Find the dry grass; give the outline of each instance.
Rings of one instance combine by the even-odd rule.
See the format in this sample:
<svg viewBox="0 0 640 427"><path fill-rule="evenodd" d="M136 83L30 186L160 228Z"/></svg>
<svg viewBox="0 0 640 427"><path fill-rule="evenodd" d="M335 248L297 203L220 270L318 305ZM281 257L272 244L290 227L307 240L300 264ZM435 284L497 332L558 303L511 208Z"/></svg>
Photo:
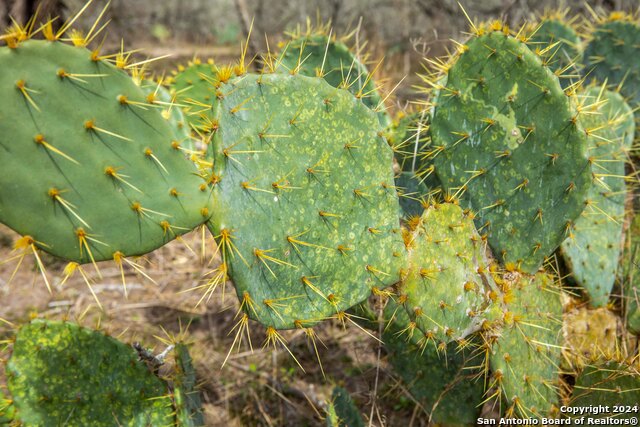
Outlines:
<svg viewBox="0 0 640 427"><path fill-rule="evenodd" d="M16 262L0 264L0 317L18 325L28 320L32 313L52 319L70 318L86 326L100 327L125 342L138 341L160 353L164 345L156 338L178 333L188 325L187 340L192 343L191 351L195 362L204 402L207 426L324 426L325 406L334 383L347 387L366 417L372 414L371 426L426 425L426 417L389 370L383 354L378 361L378 342L353 325L342 326L338 321L327 321L317 327L319 356L325 373L324 377L312 345L301 331L283 331L290 348L304 369L300 369L284 349L263 348L264 332L259 323L250 323L253 352L246 343L239 351L233 351L222 368L234 338L230 332L239 306L232 285L228 282L225 294L220 287L209 301L196 307L203 290L187 291L201 284L203 275L217 264L215 258L210 265L201 261L202 233L193 232L137 261L156 283L150 281L129 267L125 266L128 297L124 295L119 269L112 263L101 263L102 280L90 266L84 266L103 309L98 307L86 284L78 273L61 286L64 264L53 257L42 255L53 292L49 294L32 258L26 257L10 284ZM0 227L0 260L8 259L17 235L5 227ZM208 262L213 253L214 243L207 231L204 242ZM378 396L371 395L378 374ZM4 325L0 335L8 335L12 331Z"/></svg>

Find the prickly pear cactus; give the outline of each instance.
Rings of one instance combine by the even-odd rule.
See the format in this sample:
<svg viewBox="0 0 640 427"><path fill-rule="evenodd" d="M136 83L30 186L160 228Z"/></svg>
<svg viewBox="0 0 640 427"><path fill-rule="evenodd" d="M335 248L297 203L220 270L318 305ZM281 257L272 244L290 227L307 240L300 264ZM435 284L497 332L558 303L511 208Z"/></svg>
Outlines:
<svg viewBox="0 0 640 427"><path fill-rule="evenodd" d="M610 293L615 281L620 257L625 213L626 186L625 181L625 165L635 129L632 111L620 94L593 87L584 94L583 102L587 111L581 118L582 125L589 134L588 141L592 173L597 179L588 194L588 206L575 222L568 238L561 244L561 252L576 281L586 292L593 307L604 307L608 302Z"/></svg>
<svg viewBox="0 0 640 427"><path fill-rule="evenodd" d="M636 214L633 219L626 236L623 256L619 275L619 279L623 293L624 311L628 331L634 334L640 335L640 215Z"/></svg>
<svg viewBox="0 0 640 427"><path fill-rule="evenodd" d="M8 387L14 402L16 419L25 425L51 426L56 425L127 426L172 425L174 420L172 403L165 384L150 372L131 347L101 333L66 322L35 320L20 329L17 334L12 353L6 368Z"/></svg>
<svg viewBox="0 0 640 427"><path fill-rule="evenodd" d="M543 60L556 75L560 78L560 82L563 88L567 88L571 83L580 80L579 66L582 62L582 53L581 40L573 26L574 19L567 19L566 13L559 12L542 18L538 24L534 27L534 32L529 38L528 43L531 49L540 53L544 59Z"/></svg>
<svg viewBox="0 0 640 427"><path fill-rule="evenodd" d="M398 280L398 271L404 260L404 247L399 229L398 197L393 186L392 151L379 132L380 127L374 114L347 91L333 88L322 79L288 74L247 75L220 87L222 95L214 113L219 127L213 138L214 171L212 181L217 182L213 194L216 210L209 225L217 239L230 275L247 315L275 329L307 326L346 309L367 298L373 287L383 288Z"/></svg>
<svg viewBox="0 0 640 427"><path fill-rule="evenodd" d="M426 185L414 174L410 172L402 172L395 177L395 184L400 198L399 200L403 218L420 217L424 209L423 205L428 201L430 192Z"/></svg>
<svg viewBox="0 0 640 427"><path fill-rule="evenodd" d="M139 84L146 97L146 101L150 104L158 106L160 109L162 117L167 121L174 133L174 140L178 141L181 147L189 151L194 151L194 146L189 125L181 107L177 104L176 95L172 95L162 84L149 80L142 80Z"/></svg>
<svg viewBox="0 0 640 427"><path fill-rule="evenodd" d="M327 411L328 412L326 420L327 427L364 427L365 423L357 407L348 393L343 387L334 387L331 400L329 403Z"/></svg>
<svg viewBox="0 0 640 427"><path fill-rule="evenodd" d="M506 400L506 416L537 417L548 416L558 399L556 392L559 380L558 369L561 357L559 338L561 334L562 320L562 308L560 300L560 290L554 285L552 277L544 273L538 273L534 277L523 275L519 277L505 276L501 285L505 290L507 309L504 314L502 329L492 336L488 336L487 341L493 343L490 352L490 363L493 374L493 384L500 387Z"/></svg>
<svg viewBox="0 0 640 427"><path fill-rule="evenodd" d="M0 107L0 160L4 166L0 182L0 220L40 248L62 258L82 263L147 253L207 220L212 209L209 190L192 163L184 157L168 125L157 110L146 106L146 97L126 74L87 49L50 41L28 40L12 48L0 47L0 66L5 70L0 77L0 93L5 101Z"/></svg>
<svg viewBox="0 0 640 427"><path fill-rule="evenodd" d="M0 388L0 425L11 425L11 423L15 417L15 412L12 400L6 398L2 390Z"/></svg>
<svg viewBox="0 0 640 427"><path fill-rule="evenodd" d="M475 423L479 414L483 398L483 389L482 374L482 364L475 351L477 347L472 340L461 343L454 343L436 346L434 342L425 341L425 336L417 331L413 331L409 316L403 308L390 299L384 311L384 317L387 323L384 328L382 338L388 353L388 360L394 368L394 372L402 379L408 389L429 415L429 422L444 425L471 425Z"/></svg>
<svg viewBox="0 0 640 427"><path fill-rule="evenodd" d="M322 30L316 31L311 30L306 33L298 33L293 35L292 40L285 45L278 59L277 71L285 73L297 73L311 77L323 77L332 87L347 89L367 106L377 112L380 122L384 126L388 126L391 122L375 82L364 63L360 59L360 52L352 52L343 41L329 35Z"/></svg>
<svg viewBox="0 0 640 427"><path fill-rule="evenodd" d="M431 142L428 133L430 116L427 110L422 110L409 113L401 113L397 116L389 127L386 132L387 139L394 151L394 155L402 171L418 174L431 165L425 155Z"/></svg>
<svg viewBox="0 0 640 427"><path fill-rule="evenodd" d="M591 418L603 418L615 416L617 420L637 418L640 411L638 399L638 392L640 388L640 367L637 362L611 359L587 367L577 376L571 401L571 406L579 408L600 405L609 406L609 411L597 414ZM614 413L613 407L623 407ZM624 424L617 421L615 424Z"/></svg>
<svg viewBox="0 0 640 427"><path fill-rule="evenodd" d="M602 355L613 355L624 346L619 332L621 328L619 317L607 308L589 309L585 307L581 307L568 312L563 315L563 334L565 342L565 346L573 365L579 365L587 361L591 361Z"/></svg>
<svg viewBox="0 0 640 427"><path fill-rule="evenodd" d="M201 126L203 121L211 120L212 116L212 106L216 98L216 91L215 84L218 80L218 69L211 60L204 62L197 59L190 62L185 66L180 65L170 80L171 84L171 89L176 93L176 101L181 104L188 123L194 126Z"/></svg>
<svg viewBox="0 0 640 427"><path fill-rule="evenodd" d="M594 79L602 83L606 82L614 88L621 84L620 91L635 108L640 99L640 26L633 16L617 12L613 12L609 17L600 19L591 30L590 38L584 50L584 74L587 78Z"/></svg>
<svg viewBox="0 0 640 427"><path fill-rule="evenodd" d="M174 354L175 362L174 372L172 377L174 389L174 403L176 411L176 426L193 427L205 426L199 389L198 391L197 386L196 373L186 344L178 343L173 350Z"/></svg>
<svg viewBox="0 0 640 427"><path fill-rule="evenodd" d="M517 265L526 272L534 272L565 238L567 229L584 209L591 182L591 175L586 150L586 137L577 119L578 115L560 86L557 78L524 43L500 31L480 31L463 47L448 71L446 86L436 83L438 90L431 130L435 169L446 191L464 195L472 209L477 212L476 224L481 233L488 233L488 241L495 254L503 263Z"/></svg>
<svg viewBox="0 0 640 427"><path fill-rule="evenodd" d="M451 203L430 205L424 212L414 231L405 238L409 254L408 268L399 291L406 299L404 305L412 320L427 338L439 342L448 342L465 338L479 329L485 318L484 313L491 301L487 296L493 282L488 273L488 263L484 255L483 241L478 234L473 223L473 215L469 210L463 211L458 205Z"/></svg>

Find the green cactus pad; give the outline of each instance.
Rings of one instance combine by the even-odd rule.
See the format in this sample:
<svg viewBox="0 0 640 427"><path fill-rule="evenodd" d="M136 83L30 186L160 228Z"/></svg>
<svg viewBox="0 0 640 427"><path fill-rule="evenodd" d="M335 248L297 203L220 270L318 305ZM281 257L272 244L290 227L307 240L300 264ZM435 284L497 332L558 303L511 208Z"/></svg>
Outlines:
<svg viewBox="0 0 640 427"><path fill-rule="evenodd" d="M557 78L525 44L499 31L472 37L448 72L446 87L440 88L430 130L433 141L436 171L446 191L465 195L470 205L477 213L476 224L483 233L488 233L488 241L496 256L505 264L515 264L527 272L534 272L548 255L552 253L566 237L566 228L582 213L591 183L591 175L586 150L586 135L574 118L576 113L560 86Z"/></svg>
<svg viewBox="0 0 640 427"><path fill-rule="evenodd" d="M399 292L406 296L405 307L421 331L436 341L448 342L464 338L477 330L484 319L483 314L489 303L485 282L490 288L493 281L487 273L488 263L484 255L483 243L474 226L472 213L452 203L445 203L431 206L425 210L417 227L408 240L409 261L407 274Z"/></svg>
<svg viewBox="0 0 640 427"><path fill-rule="evenodd" d="M563 88L568 87L571 83L580 79L580 75L578 71L578 64L582 63L581 40L572 25L562 16L555 17L543 18L540 23L536 26L534 34L529 38L528 43L532 50L538 50L544 55L545 61L553 72L560 77L560 82ZM545 51L549 46L553 46Z"/></svg>
<svg viewBox="0 0 640 427"><path fill-rule="evenodd" d="M585 130L595 129L588 139L590 157L593 159L592 172L598 179L591 188L588 195L589 205L576 221L570 235L561 245L562 254L576 281L587 293L593 306L602 307L608 303L610 293L615 281L620 254L625 212L626 187L625 182L625 165L627 158L627 152L635 130L632 111L620 94L594 87L584 94L584 103L589 105L605 102L607 103L580 117Z"/></svg>
<svg viewBox="0 0 640 427"><path fill-rule="evenodd" d="M458 343L450 343L445 348L437 347L431 343L424 344L422 334L410 332L410 318L404 309L390 299L384 311L385 317L390 322L385 326L382 338L388 353L388 360L411 393L422 405L432 423L447 425L474 425L479 414L483 398L483 387L481 365L480 361L476 359L473 344L461 348Z"/></svg>
<svg viewBox="0 0 640 427"><path fill-rule="evenodd" d="M408 114L402 113L396 118L386 131L387 139L394 151L394 155L398 163L403 171L418 173L422 171L431 164L430 160L424 157L424 154L427 150L430 144L430 139L428 133L430 115L425 109Z"/></svg>
<svg viewBox="0 0 640 427"><path fill-rule="evenodd" d="M640 102L640 24L630 16L616 14L609 19L602 19L593 29L589 40L584 52L584 74L587 78L594 79L601 83L606 82L614 88L621 84L620 91L634 107Z"/></svg>
<svg viewBox="0 0 640 427"><path fill-rule="evenodd" d="M623 294L624 310L628 331L634 334L640 335L640 215L635 214L627 233L622 260L619 277Z"/></svg>
<svg viewBox="0 0 640 427"><path fill-rule="evenodd" d="M640 393L640 367L637 362L632 364L612 360L585 367L576 380L570 405L577 408L601 405L609 407L609 411L596 415L591 415L592 418L602 418L614 416L618 419L628 419L633 417L637 420L639 408L638 397ZM622 411L613 412L613 406L624 407ZM631 412L626 412L629 407Z"/></svg>
<svg viewBox="0 0 640 427"><path fill-rule="evenodd" d="M192 163L182 154L170 128L157 110L140 104L146 102L145 96L126 73L99 59L92 59L91 51L57 42L30 40L13 49L0 47L0 67L5 70L0 77L0 93L5 101L0 106L0 160L4 166L0 182L0 221L21 234L30 236L38 247L54 255L81 263L111 259L118 253L128 256L145 254L206 221L211 209L209 190Z"/></svg>
<svg viewBox="0 0 640 427"><path fill-rule="evenodd" d="M428 200L430 192L426 185L414 174L410 172L402 172L395 177L395 184L400 197L399 199L401 211L401 214L404 218L417 217L421 216L424 210L423 201Z"/></svg>
<svg viewBox="0 0 640 427"><path fill-rule="evenodd" d="M197 390L197 385L196 374L191 357L185 344L177 343L174 349L175 365L175 371L172 377L174 388L174 402L176 410L176 416L177 426L192 427L199 427L205 425L201 399L199 390Z"/></svg>
<svg viewBox="0 0 640 427"><path fill-rule="evenodd" d="M209 119L213 118L213 104L216 98L216 89L213 83L217 81L217 75L218 69L213 63L213 61L203 62L196 60L191 62L186 66L180 66L177 73L171 78L171 89L176 93L176 101L182 105L188 123L194 126L201 126L203 116Z"/></svg>
<svg viewBox="0 0 640 427"><path fill-rule="evenodd" d="M357 407L348 392L343 387L334 387L331 400L328 405L326 423L327 427L364 427L365 423Z"/></svg>
<svg viewBox="0 0 640 427"><path fill-rule="evenodd" d="M288 73L292 72L311 77L322 77L333 87L347 89L361 100L367 106L377 112L380 123L384 126L388 126L391 122L375 83L363 62L343 42L323 34L317 34L295 35L291 41L287 43L278 59L278 72Z"/></svg>
<svg viewBox="0 0 640 427"><path fill-rule="evenodd" d="M562 321L562 306L560 300L560 290L554 285L552 277L544 273L538 273L532 278L523 274L511 287L508 293L512 299L507 306L508 310L504 317L504 327L498 334L490 354L490 363L494 378L501 387L507 403L508 411L519 417L535 417L548 416L553 405L557 404L558 371L561 357L561 343L557 341L561 335Z"/></svg>
<svg viewBox="0 0 640 427"><path fill-rule="evenodd" d="M173 406L165 384L158 378L140 361L134 349L101 333L69 323L53 321L35 320L19 329L7 367L8 386L14 401L16 419L29 426L57 426L61 425L104 426L122 425L127 426L173 426Z"/></svg>
<svg viewBox="0 0 640 427"><path fill-rule="evenodd" d="M147 102L157 105L161 107L161 115L168 123L174 133L174 139L180 143L181 147L187 150L194 151L194 146L189 125L182 109L177 104L176 95L172 95L165 87L158 83L144 79L140 84L141 89L146 96Z"/></svg>
<svg viewBox="0 0 640 427"><path fill-rule="evenodd" d="M219 182L214 189L214 202L221 207L215 211L209 225L221 246L238 294L248 315L268 326L283 329L309 325L340 312L367 298L373 287L383 288L397 281L405 252L399 228L398 197L393 187L392 150L378 132L379 126L374 114L347 91L333 88L322 79L286 74L245 75L221 87L223 95L214 113L220 127L213 137L214 178Z"/></svg>

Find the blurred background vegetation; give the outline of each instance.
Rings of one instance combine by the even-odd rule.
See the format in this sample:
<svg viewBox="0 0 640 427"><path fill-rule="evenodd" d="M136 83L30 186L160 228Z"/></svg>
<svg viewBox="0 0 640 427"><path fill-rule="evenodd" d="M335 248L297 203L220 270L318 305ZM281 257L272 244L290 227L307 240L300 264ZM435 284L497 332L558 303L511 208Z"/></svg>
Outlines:
<svg viewBox="0 0 640 427"><path fill-rule="evenodd" d="M112 0L105 17L111 20L105 44L107 48L117 49L123 39L127 49L141 49L149 56L171 55L170 63L182 62L195 56L206 58L213 56L218 63L231 62L239 54L239 42L245 38L253 20L250 51L255 55L266 51L267 37L272 49L285 33L306 24L308 17L313 22L332 22L335 34L343 35L357 29L359 39L368 41L366 49L372 62L384 58L381 75L389 79L392 87L406 76L396 93L400 100L413 97L412 85L416 83L415 72L420 71L423 56L443 56L451 45L450 39L462 39L468 23L456 0L135 0ZM572 14L588 14L588 8L609 10L614 9L631 11L638 6L638 0L568 0L564 1L540 0L460 0L462 5L473 19L482 20L503 18L512 26L517 26L552 8L570 8ZM10 17L23 22L38 8L43 19L49 16L62 16L61 22L84 6L86 0L0 0L0 32L11 23ZM95 0L81 19L80 27L88 27L107 4L107 0ZM157 67L168 69L166 61Z"/></svg>

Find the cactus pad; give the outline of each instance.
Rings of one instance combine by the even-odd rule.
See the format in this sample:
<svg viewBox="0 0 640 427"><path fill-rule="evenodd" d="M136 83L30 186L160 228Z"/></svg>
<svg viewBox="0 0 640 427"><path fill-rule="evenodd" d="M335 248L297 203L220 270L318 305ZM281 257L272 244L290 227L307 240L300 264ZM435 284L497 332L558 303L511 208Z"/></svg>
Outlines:
<svg viewBox="0 0 640 427"><path fill-rule="evenodd" d="M626 408L632 408L630 412L615 414L611 412L599 414L601 417L616 416L616 419L633 417L637 420L638 410L638 397L640 390L640 367L637 362L628 363L624 361L609 360L595 365L590 365L585 368L576 379L571 406L576 407L587 407L591 405L618 406Z"/></svg>
<svg viewBox="0 0 640 427"><path fill-rule="evenodd" d="M268 326L283 329L309 325L340 312L367 298L373 287L383 288L397 281L399 269L403 262L404 247L399 229L398 197L393 186L392 151L380 134L376 116L347 91L333 88L321 79L289 74L246 75L221 86L222 97L214 112L219 127L213 138L214 181L218 182L212 196L219 207L209 224L220 245L238 294L248 315Z"/></svg>
<svg viewBox="0 0 640 427"><path fill-rule="evenodd" d="M402 172L395 177L395 183L399 196L400 207L404 218L417 217L421 216L424 210L423 204L429 199L429 190L425 184L421 182L419 178L414 174L410 172Z"/></svg>
<svg viewBox="0 0 640 427"><path fill-rule="evenodd" d="M444 425L471 425L475 422L479 414L482 401L483 389L481 366L475 358L474 345L470 343L465 347L460 348L457 343L451 343L446 346L435 346L431 343L424 343L422 334L410 333L410 318L404 309L390 299L384 311L385 317L390 323L385 326L382 338L388 353L388 359L411 393L420 403L428 414L431 422Z"/></svg>
<svg viewBox="0 0 640 427"><path fill-rule="evenodd" d="M492 31L472 38L464 47L449 70L445 87L440 87L431 128L434 162L437 173L446 191L465 195L470 205L477 213L476 224L483 233L488 233L488 240L496 256L505 264L517 264L523 271L534 272L565 238L567 225L572 223L584 209L587 192L591 184L591 174L586 152L586 136L575 118L576 113L560 86L557 78L525 44L502 32Z"/></svg>
<svg viewBox="0 0 640 427"><path fill-rule="evenodd" d="M570 22L567 21L565 16L555 16L543 18L535 29L535 33L530 37L528 43L532 50L536 50L540 51L549 67L554 73L560 77L560 82L563 88L568 87L572 81L577 81L580 77L577 68L577 64L582 62L581 40Z"/></svg>
<svg viewBox="0 0 640 427"><path fill-rule="evenodd" d="M40 248L60 257L81 263L111 259L118 255L132 256L147 253L197 226L210 216L210 193L193 164L182 154L170 128L158 111L145 105L145 95L125 72L96 57L87 49L50 41L28 40L12 49L6 47L0 48L0 66L5 70L0 77L0 92L5 100L0 107L0 160L4 166L0 182L0 221L29 238Z"/></svg>
<svg viewBox="0 0 640 427"><path fill-rule="evenodd" d="M408 270L399 292L406 296L405 307L420 330L433 340L447 342L466 337L478 329L484 319L483 314L490 301L486 296L489 289L485 289L485 284L493 281L486 273L488 264L484 254L483 242L475 229L472 213L452 203L445 203L431 206L425 210L417 227L410 237L406 238L409 255L409 263Z"/></svg>
<svg viewBox="0 0 640 427"><path fill-rule="evenodd" d="M584 55L585 66L584 71L585 76L596 80L602 83L606 81L611 87L616 87L622 83L620 91L634 107L640 102L640 25L632 17L618 13L607 19L603 19L592 29L591 38L585 48Z"/></svg>
<svg viewBox="0 0 640 427"><path fill-rule="evenodd" d="M496 384L500 386L508 404L507 415L522 417L539 417L548 415L553 406L557 401L558 370L561 357L559 338L562 325L562 308L558 288L554 285L552 277L539 272L532 278L523 274L514 284L503 284L507 289L508 303L504 318L504 327L499 333L491 350L490 362Z"/></svg>
<svg viewBox="0 0 640 427"><path fill-rule="evenodd" d="M584 103L588 105L601 105L581 117L583 127L591 132L588 138L589 152L592 163L592 173L598 178L590 190L588 196L589 204L575 223L568 238L561 245L562 254L572 272L574 280L587 292L593 306L602 307L608 303L611 290L615 282L618 264L620 258L625 210L626 187L625 182L625 165L635 129L632 111L620 94L595 87L586 92Z"/></svg>
<svg viewBox="0 0 640 427"><path fill-rule="evenodd" d="M343 387L334 387L332 394L331 401L328 406L328 415L326 419L327 427L364 427L365 423L357 407L348 393Z"/></svg>
<svg viewBox="0 0 640 427"><path fill-rule="evenodd" d="M174 389L174 403L176 410L176 416L177 426L184 427L198 427L205 426L200 393L197 389L196 373L186 344L179 343L174 347L175 367L175 371L172 377Z"/></svg>
<svg viewBox="0 0 640 427"><path fill-rule="evenodd" d="M8 386L14 401L16 418L26 425L80 425L103 426L124 425L128 426L173 425L173 408L165 384L148 370L131 347L101 333L69 323L35 320L19 329L7 367Z"/></svg>
<svg viewBox="0 0 640 427"><path fill-rule="evenodd" d="M202 119L212 119L212 106L215 100L216 92L214 83L217 79L217 74L218 70L212 61L202 62L199 60L190 61L187 66L179 66L178 70L171 79L171 89L176 93L176 100L179 104L184 105L183 110L187 120L192 126L198 126L202 124Z"/></svg>
<svg viewBox="0 0 640 427"><path fill-rule="evenodd" d="M300 35L295 35L283 50L278 61L278 72L292 72L311 77L322 77L333 87L347 89L363 102L367 106L377 112L380 122L384 126L390 125L391 121L386 111L375 82L363 62L342 41L319 32Z"/></svg>
<svg viewBox="0 0 640 427"><path fill-rule="evenodd" d="M633 334L640 335L640 215L635 214L627 233L620 271L619 278L624 298L624 311L628 330Z"/></svg>

